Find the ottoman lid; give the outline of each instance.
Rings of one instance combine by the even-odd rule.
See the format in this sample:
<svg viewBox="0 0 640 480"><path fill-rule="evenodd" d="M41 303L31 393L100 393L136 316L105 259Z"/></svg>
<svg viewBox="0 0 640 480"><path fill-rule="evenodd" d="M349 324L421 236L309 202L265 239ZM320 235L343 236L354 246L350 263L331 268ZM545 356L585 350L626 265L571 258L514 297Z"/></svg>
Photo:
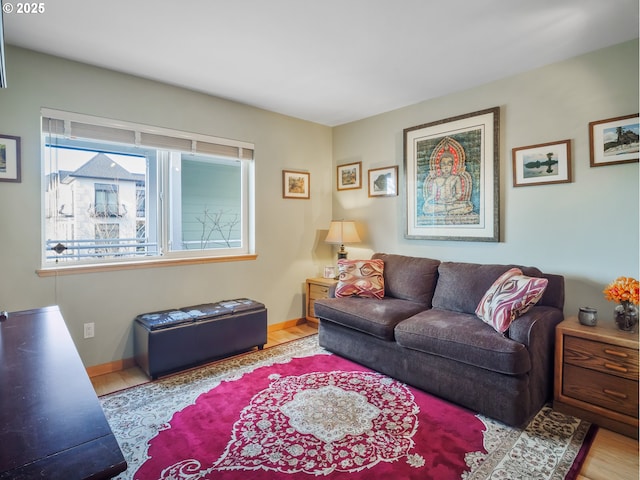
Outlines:
<svg viewBox="0 0 640 480"><path fill-rule="evenodd" d="M182 311L188 314L194 318L194 320L201 320L225 315L229 315L232 311L224 306L217 303L208 303L181 308Z"/></svg>
<svg viewBox="0 0 640 480"><path fill-rule="evenodd" d="M241 299L227 300L214 303L202 304L181 308L181 311L187 313L197 321L202 320L209 319L225 315L230 315L239 312L244 312L254 310L259 310L265 308L263 304L246 298L239 298Z"/></svg>
<svg viewBox="0 0 640 480"><path fill-rule="evenodd" d="M238 298L240 299L229 300L225 300L219 303L227 308L231 308L232 312L237 312L262 309L266 308L262 303L246 298Z"/></svg>
<svg viewBox="0 0 640 480"><path fill-rule="evenodd" d="M154 312L138 315L134 320L145 326L150 331L172 327L188 323L191 323L195 321L194 317L188 313L180 310L166 310L164 311Z"/></svg>

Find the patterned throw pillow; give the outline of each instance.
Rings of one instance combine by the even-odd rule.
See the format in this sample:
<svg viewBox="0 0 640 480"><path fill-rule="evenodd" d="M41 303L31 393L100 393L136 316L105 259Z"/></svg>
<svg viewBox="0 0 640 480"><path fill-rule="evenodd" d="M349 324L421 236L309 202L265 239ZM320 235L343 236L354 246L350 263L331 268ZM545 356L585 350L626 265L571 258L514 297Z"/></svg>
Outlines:
<svg viewBox="0 0 640 480"><path fill-rule="evenodd" d="M519 268L512 268L499 277L484 295L477 307L475 313L479 318L499 332L504 333L515 319L524 314L540 300L548 283L548 279L525 276Z"/></svg>
<svg viewBox="0 0 640 480"><path fill-rule="evenodd" d="M380 299L384 297L384 280L383 276L384 262L378 259L366 260L352 260L340 259L338 263L339 277L335 292L335 297L345 297L354 296L374 298Z"/></svg>

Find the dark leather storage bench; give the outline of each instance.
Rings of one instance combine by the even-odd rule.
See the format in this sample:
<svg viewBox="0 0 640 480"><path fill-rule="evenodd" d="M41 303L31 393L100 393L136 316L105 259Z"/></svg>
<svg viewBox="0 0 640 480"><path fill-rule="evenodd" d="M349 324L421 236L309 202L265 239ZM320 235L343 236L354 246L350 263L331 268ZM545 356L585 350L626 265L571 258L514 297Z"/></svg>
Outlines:
<svg viewBox="0 0 640 480"><path fill-rule="evenodd" d="M245 351L255 347L262 349L267 341L267 310L262 303L244 298L143 314L136 317L134 323L134 345L136 362L149 377L153 378L235 353Z"/></svg>

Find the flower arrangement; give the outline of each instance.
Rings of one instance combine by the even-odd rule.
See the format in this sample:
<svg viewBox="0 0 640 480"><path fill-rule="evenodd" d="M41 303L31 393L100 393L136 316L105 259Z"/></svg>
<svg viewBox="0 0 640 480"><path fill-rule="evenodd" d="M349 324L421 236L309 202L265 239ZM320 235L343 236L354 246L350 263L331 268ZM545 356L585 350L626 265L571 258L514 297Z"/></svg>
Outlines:
<svg viewBox="0 0 640 480"><path fill-rule="evenodd" d="M636 306L639 302L640 292L640 288L638 280L628 277L619 277L604 289L605 298L610 301L614 301L620 303L614 309L616 326L621 330L634 333L638 322L638 309Z"/></svg>
<svg viewBox="0 0 640 480"><path fill-rule="evenodd" d="M603 292L607 300L617 302L623 304L628 303L636 305L640 302L640 284L638 280L628 277L618 277L617 279L606 287Z"/></svg>

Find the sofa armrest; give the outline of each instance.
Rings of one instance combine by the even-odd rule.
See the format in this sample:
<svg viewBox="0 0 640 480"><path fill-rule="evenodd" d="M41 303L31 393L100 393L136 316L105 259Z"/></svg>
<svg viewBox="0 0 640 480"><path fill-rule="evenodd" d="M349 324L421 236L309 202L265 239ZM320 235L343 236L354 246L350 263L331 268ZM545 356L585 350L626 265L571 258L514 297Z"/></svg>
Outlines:
<svg viewBox="0 0 640 480"><path fill-rule="evenodd" d="M531 369L529 373L530 383L530 391L532 404L540 404L551 399L553 392L555 341L555 332L557 324L563 320L564 316L562 310L554 307L544 306L535 306L529 312L513 321L508 332L509 338L525 345L529 353L531 364Z"/></svg>
<svg viewBox="0 0 640 480"><path fill-rule="evenodd" d="M535 306L526 313L512 322L508 331L508 337L515 341L524 344L527 348L536 346L535 343L545 342L547 345L550 341L552 347L555 341L555 329L557 324L561 322L564 318L563 312L555 307L539 306Z"/></svg>

